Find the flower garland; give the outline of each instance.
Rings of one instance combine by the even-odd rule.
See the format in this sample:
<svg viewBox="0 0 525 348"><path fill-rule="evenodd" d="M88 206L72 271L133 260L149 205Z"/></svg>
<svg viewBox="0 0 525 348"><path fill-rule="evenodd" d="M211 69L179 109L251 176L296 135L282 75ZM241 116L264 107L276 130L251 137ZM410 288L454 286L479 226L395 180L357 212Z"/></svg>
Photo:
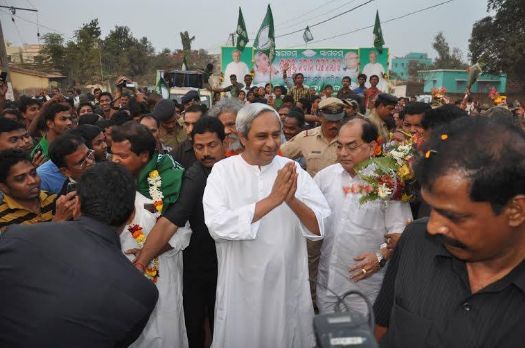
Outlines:
<svg viewBox="0 0 525 348"><path fill-rule="evenodd" d="M164 196L161 190L162 182L158 170L154 170L149 173L147 180L149 185L149 193L153 202L154 207L159 214L163 211L163 200Z"/></svg>
<svg viewBox="0 0 525 348"><path fill-rule="evenodd" d="M154 283L156 283L158 279L159 275L159 263L158 258L154 258L146 267L144 270L144 275ZM143 228L137 224L133 224L128 226L128 230L139 247L142 248L146 239Z"/></svg>

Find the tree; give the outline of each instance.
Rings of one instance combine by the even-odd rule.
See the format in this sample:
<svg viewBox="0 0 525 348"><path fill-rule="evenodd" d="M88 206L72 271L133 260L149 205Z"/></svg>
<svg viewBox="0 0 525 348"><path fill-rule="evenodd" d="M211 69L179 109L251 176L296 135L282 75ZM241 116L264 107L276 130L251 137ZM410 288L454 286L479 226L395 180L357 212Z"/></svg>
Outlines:
<svg viewBox="0 0 525 348"><path fill-rule="evenodd" d="M445 38L443 33L439 32L434 38L433 47L438 54L434 62L434 68L439 69L461 69L466 67L466 64L462 60L462 56L461 51L457 48L453 48L451 53L450 47Z"/></svg>
<svg viewBox="0 0 525 348"><path fill-rule="evenodd" d="M35 59L35 62L40 69L45 71L49 71L55 67L65 67L65 54L64 39L62 35L54 33L48 33L42 36L43 43L43 47L39 54ZM63 69L58 71L60 71L64 73Z"/></svg>
<svg viewBox="0 0 525 348"><path fill-rule="evenodd" d="M173 52L166 48L156 55L151 43L145 36L139 39L135 38L129 28L125 26L115 26L105 38L101 38L101 32L97 18L81 26L74 34L73 39L66 42L62 35L49 33L43 36L44 45L40 54L35 60L38 69L44 71L56 70L67 76L70 84L85 84L95 82L103 82L101 76L101 68L105 80L114 81L119 75L124 75L141 84L153 84L155 80L155 74L157 69L168 70L181 67L184 55L191 66L202 70L211 59L205 50L191 50L191 43L194 37L190 37L187 32L181 33L184 49Z"/></svg>
<svg viewBox="0 0 525 348"><path fill-rule="evenodd" d="M476 22L473 27L471 37L469 41L470 58L473 63L480 62L484 65L484 70L495 73L506 72L510 78L515 79L525 88L525 55L525 2L522 0L488 0L487 11L495 12L493 16L488 16Z"/></svg>
<svg viewBox="0 0 525 348"><path fill-rule="evenodd" d="M108 76L115 78L120 75L125 75L129 77L143 75L148 73L148 67L150 60L154 55L154 49L148 39L144 37L138 40L133 36L129 28L125 26L116 26L103 41L102 46L103 57L102 59L104 67Z"/></svg>
<svg viewBox="0 0 525 348"><path fill-rule="evenodd" d="M427 66L415 60L410 60L408 64L408 80L412 81L417 80L418 76L418 71L423 70L427 68Z"/></svg>
<svg viewBox="0 0 525 348"><path fill-rule="evenodd" d="M68 54L66 56L69 61L65 62L69 65L70 71L70 77L74 76L76 81L82 84L95 80L101 81L100 70L100 63L98 47L101 32L97 18L88 23L83 25L80 29L75 32L75 41L69 41L67 45Z"/></svg>

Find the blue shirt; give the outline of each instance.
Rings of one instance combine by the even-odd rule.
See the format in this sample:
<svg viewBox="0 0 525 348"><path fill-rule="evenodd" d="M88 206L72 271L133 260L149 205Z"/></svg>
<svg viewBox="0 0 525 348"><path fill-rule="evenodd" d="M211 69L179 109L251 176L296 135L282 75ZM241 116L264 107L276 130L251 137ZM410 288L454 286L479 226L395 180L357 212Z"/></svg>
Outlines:
<svg viewBox="0 0 525 348"><path fill-rule="evenodd" d="M47 191L53 193L60 193L66 179L66 177L62 174L57 166L56 166L50 159L37 168L37 173L41 180L40 190Z"/></svg>
<svg viewBox="0 0 525 348"><path fill-rule="evenodd" d="M353 89L353 93L354 92L359 95L362 96L364 96L364 92L366 88L360 87Z"/></svg>

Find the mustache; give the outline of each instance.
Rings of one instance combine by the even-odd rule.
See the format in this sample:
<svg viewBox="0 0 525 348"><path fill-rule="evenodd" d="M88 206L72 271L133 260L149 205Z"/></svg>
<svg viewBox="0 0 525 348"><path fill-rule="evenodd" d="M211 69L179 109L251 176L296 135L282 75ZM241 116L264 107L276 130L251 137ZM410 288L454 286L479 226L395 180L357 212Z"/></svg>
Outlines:
<svg viewBox="0 0 525 348"><path fill-rule="evenodd" d="M455 239L448 237L444 235L438 235L434 237L441 243L445 245L462 249L467 250L468 248L466 245L459 241Z"/></svg>
<svg viewBox="0 0 525 348"><path fill-rule="evenodd" d="M215 160L215 157L207 156L206 156L202 158L202 161L213 160Z"/></svg>
<svg viewBox="0 0 525 348"><path fill-rule="evenodd" d="M239 140L239 136L237 134L233 133L229 134L226 137L229 139L235 140Z"/></svg>

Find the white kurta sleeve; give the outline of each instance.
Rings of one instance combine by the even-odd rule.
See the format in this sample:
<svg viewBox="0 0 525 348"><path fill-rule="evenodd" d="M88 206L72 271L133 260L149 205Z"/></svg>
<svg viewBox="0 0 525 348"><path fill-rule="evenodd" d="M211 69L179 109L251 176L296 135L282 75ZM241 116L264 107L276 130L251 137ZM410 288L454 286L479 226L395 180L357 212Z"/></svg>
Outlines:
<svg viewBox="0 0 525 348"><path fill-rule="evenodd" d="M386 206L385 215L385 226L388 233L402 233L408 223L412 221L412 214L409 203L405 202L397 201L388 201Z"/></svg>
<svg viewBox="0 0 525 348"><path fill-rule="evenodd" d="M213 169L208 178L203 197L203 206L205 218L205 222L208 228L211 237L217 241L224 240L252 240L256 238L260 224L260 220L252 224L256 202L248 204L235 208L228 207L228 193L225 188L231 186L227 181L227 175L223 174L224 168L217 164Z"/></svg>
<svg viewBox="0 0 525 348"><path fill-rule="evenodd" d="M330 208L325 198L314 179L296 163L297 171L299 175L298 178L298 187L296 197L309 207L315 214L319 226L320 234L319 236L312 233L301 223L300 225L301 231L304 237L311 240L319 240L323 238L325 234L325 229L326 219L330 216L331 212Z"/></svg>
<svg viewBox="0 0 525 348"><path fill-rule="evenodd" d="M186 222L186 226L177 228L177 232L171 237L168 243L173 249L166 253L171 253L175 254L185 249L189 245L191 237L192 231L190 227L189 222Z"/></svg>

